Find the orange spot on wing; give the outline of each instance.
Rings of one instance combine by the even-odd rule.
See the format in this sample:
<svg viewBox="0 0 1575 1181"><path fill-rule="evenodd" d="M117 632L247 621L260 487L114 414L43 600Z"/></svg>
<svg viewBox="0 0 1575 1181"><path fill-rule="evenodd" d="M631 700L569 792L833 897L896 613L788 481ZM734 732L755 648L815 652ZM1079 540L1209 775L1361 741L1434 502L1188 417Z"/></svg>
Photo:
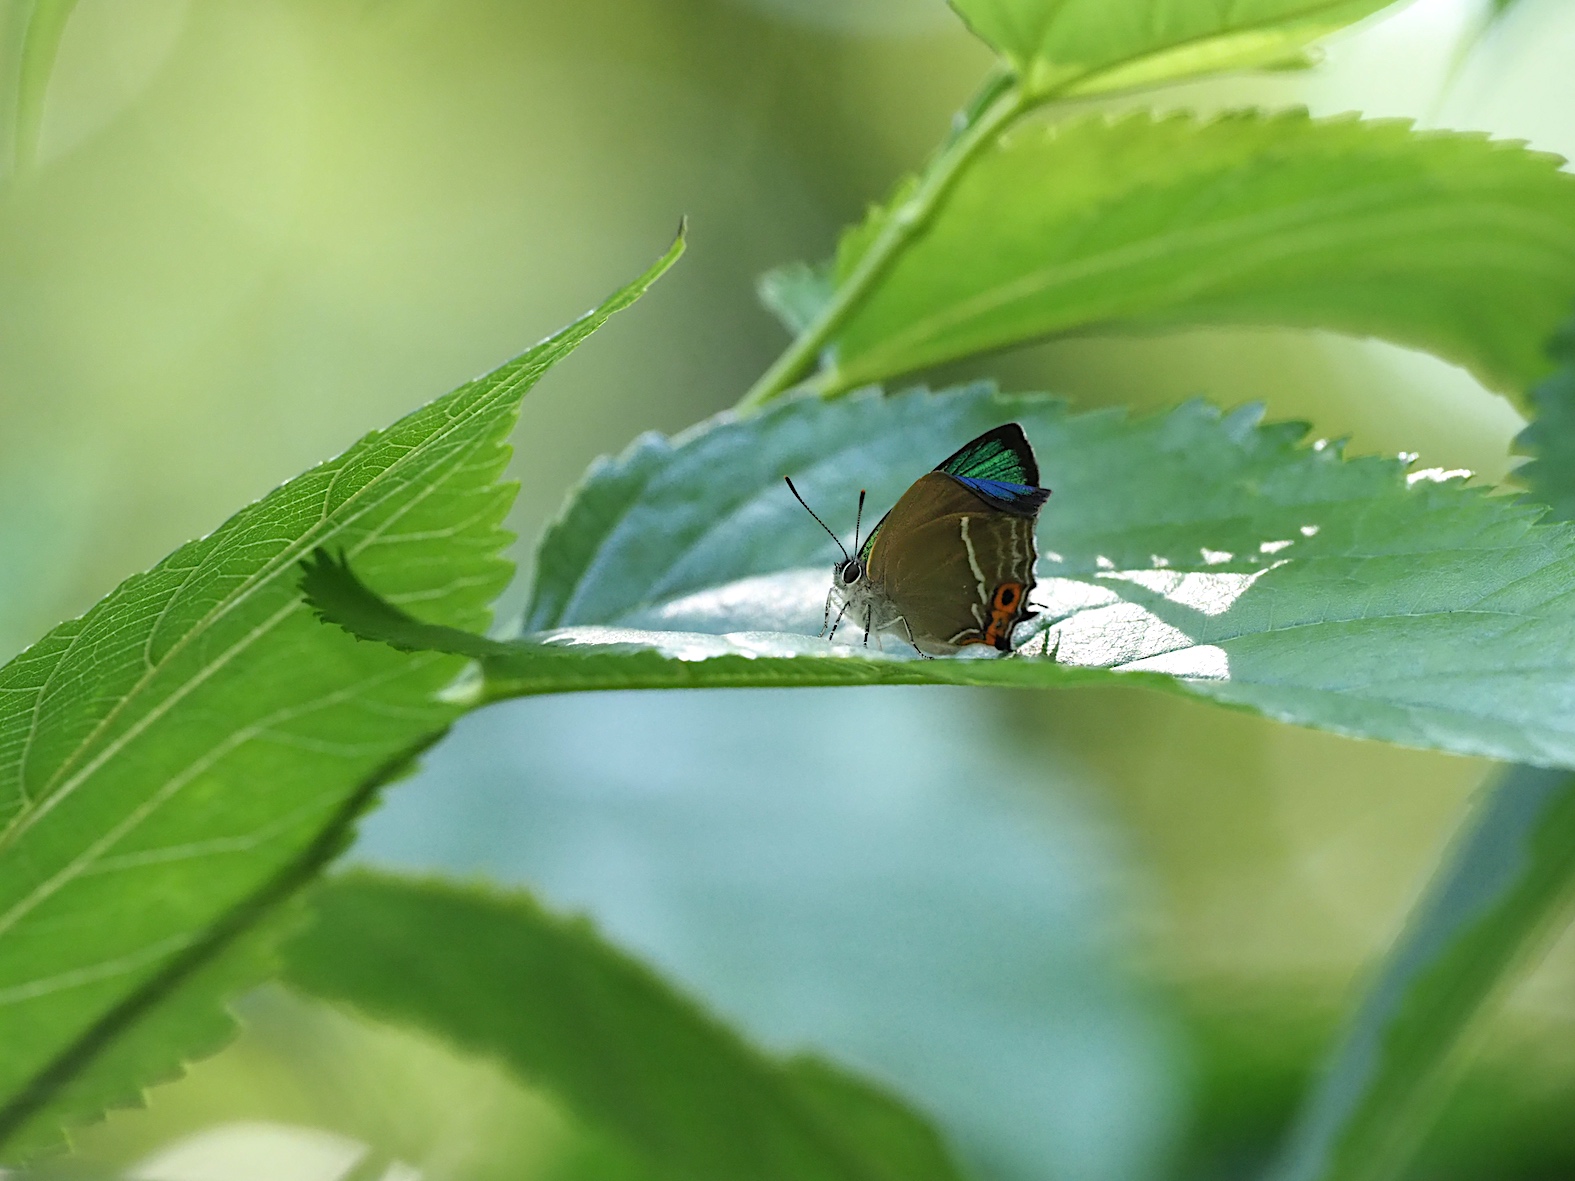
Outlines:
<svg viewBox="0 0 1575 1181"><path fill-rule="evenodd" d="M991 602L991 619L982 641L1003 651L1009 651L1011 631L1021 611L1023 600L1023 584L1007 582L996 587Z"/></svg>

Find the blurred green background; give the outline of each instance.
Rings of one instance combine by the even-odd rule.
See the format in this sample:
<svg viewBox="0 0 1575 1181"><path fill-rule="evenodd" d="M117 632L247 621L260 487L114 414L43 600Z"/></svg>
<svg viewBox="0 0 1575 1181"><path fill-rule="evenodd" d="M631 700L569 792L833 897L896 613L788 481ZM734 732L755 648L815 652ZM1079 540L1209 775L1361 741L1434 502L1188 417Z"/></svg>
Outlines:
<svg viewBox="0 0 1575 1181"><path fill-rule="evenodd" d="M531 395L515 443L522 580L534 539L587 463L647 430L675 431L732 403L786 341L753 297L753 277L774 263L826 255L838 230L927 152L991 61L939 0L463 0L81 0L66 31L46 102L37 163L0 188L0 646L7 654L282 480L548 333L646 264L688 214L692 249L676 272ZM1139 690L1016 695L940 689L543 698L472 717L368 823L357 858L517 881L597 918L609 933L773 1047L816 1046L893 1084L934 1115L981 1178L1238 1177L1264 1152L1362 975L1391 938L1489 764L1338 739ZM612 1176L587 1135L490 1066L271 990L244 1001L248 1032L234 1047L90 1134L51 1174L149 1179ZM1056 343L946 373L1062 392L1082 405L1258 400L1362 451L1418 451L1424 463L1504 476L1518 415L1456 368L1390 346L1312 333L1234 330ZM1195 84L1140 101L1203 107L1297 103L1487 131L1575 155L1575 5L1527 0L1467 52L1485 2L1424 0L1335 40L1316 71ZM1428 1176L1568 1176L1575 1167L1575 941L1564 940L1496 1015L1430 1158Z"/></svg>

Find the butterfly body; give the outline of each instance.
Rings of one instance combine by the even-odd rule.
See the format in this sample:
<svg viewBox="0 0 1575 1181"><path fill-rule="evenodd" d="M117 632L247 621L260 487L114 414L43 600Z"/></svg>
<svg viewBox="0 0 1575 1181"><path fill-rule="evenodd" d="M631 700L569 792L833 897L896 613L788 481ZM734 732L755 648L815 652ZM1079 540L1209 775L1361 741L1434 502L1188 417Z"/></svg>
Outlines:
<svg viewBox="0 0 1575 1181"><path fill-rule="evenodd" d="M980 436L911 485L858 551L836 564L826 611L878 638L885 631L904 638L926 656L948 655L975 644L1005 652L1011 650L1013 628L1029 615L1036 554L1034 535L1038 512L1050 492L1037 486L1038 470L1032 451L1018 424L1007 424Z"/></svg>

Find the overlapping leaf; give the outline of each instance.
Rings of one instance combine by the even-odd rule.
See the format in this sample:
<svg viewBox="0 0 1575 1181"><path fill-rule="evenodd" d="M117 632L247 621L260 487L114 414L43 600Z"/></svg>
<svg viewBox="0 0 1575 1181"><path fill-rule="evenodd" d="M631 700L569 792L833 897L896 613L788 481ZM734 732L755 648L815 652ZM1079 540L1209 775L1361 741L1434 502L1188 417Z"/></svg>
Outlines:
<svg viewBox="0 0 1575 1181"><path fill-rule="evenodd" d="M970 28L1010 61L1032 92L1065 95L1100 93L1226 70L1280 65L1310 43L1392 4L1392 0L1059 0L950 0Z"/></svg>
<svg viewBox="0 0 1575 1181"><path fill-rule="evenodd" d="M1186 116L1023 124L976 158L933 215L834 331L819 389L836 391L972 354L1057 335L1215 324L1282 325L1380 337L1458 362L1494 388L1520 393L1548 370L1544 344L1575 301L1575 178L1559 170L1559 159L1476 135L1416 132L1396 121L1318 120L1295 111L1270 117L1248 113L1205 122ZM902 194L850 232L838 253L838 281L846 280Z"/></svg>
<svg viewBox="0 0 1575 1181"><path fill-rule="evenodd" d="M344 829L375 788L445 727L458 711L434 698L461 666L450 657L400 657L320 627L300 600L296 562L318 544L349 552L397 598L448 624L481 628L511 569L497 553L508 537L499 526L514 489L498 479L509 452L505 440L522 396L548 368L639 294L677 256L678 245L652 272L561 333L294 480L122 586L84 616L62 625L0 671L0 1146L13 1156L69 1118L123 1100L216 1036L212 1012L193 1012L186 1029L164 1001L341 845ZM140 1019L157 1013L164 1036L129 1055L116 1051Z"/></svg>
<svg viewBox="0 0 1575 1181"><path fill-rule="evenodd" d="M286 980L312 995L354 1006L373 1018L422 1028L462 1048L498 1059L525 1081L555 1095L568 1110L610 1137L654 1176L706 1181L955 1181L957 1175L934 1130L892 1098L814 1059L779 1062L754 1049L635 962L604 943L587 923L550 916L526 896L362 872L333 879L314 893L315 923L287 948Z"/></svg>
<svg viewBox="0 0 1575 1181"><path fill-rule="evenodd" d="M1072 415L1051 398L1005 396L977 386L942 394L858 395L832 403L801 397L744 420L725 417L672 442L651 435L591 472L576 501L543 541L525 640L480 651L412 632L372 599L328 615L367 635L483 655L489 695L619 687L943 682L1050 686L1131 673L1296 723L1418 746L1575 768L1575 530L1536 523L1541 511L1463 487L1451 473L1409 472L1401 460L1342 458L1336 446L1303 447L1300 424L1261 425L1252 407L1224 416L1200 401L1135 423L1114 412ZM933 462L982 429L1008 419L1023 423L1054 493L1040 520L1040 616L1013 658L918 660L888 637L885 651L816 639L834 546L780 484L786 473L831 520L848 524L857 489L867 487L877 512Z"/></svg>

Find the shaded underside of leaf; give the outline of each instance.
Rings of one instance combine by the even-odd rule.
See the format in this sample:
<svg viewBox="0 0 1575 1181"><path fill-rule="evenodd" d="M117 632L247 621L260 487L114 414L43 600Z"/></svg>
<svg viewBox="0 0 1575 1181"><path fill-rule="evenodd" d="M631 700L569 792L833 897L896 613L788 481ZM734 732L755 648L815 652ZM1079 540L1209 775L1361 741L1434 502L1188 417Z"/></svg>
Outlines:
<svg viewBox="0 0 1575 1181"><path fill-rule="evenodd" d="M120 1100L147 1080L94 1069L114 1062L115 1014L138 1015L140 999L175 994L234 916L252 913L393 764L444 729L458 709L435 698L463 664L445 655L404 656L320 626L301 600L297 562L319 545L350 553L395 599L444 624L480 629L512 570L498 553L509 537L500 527L514 487L498 481L509 454L506 437L525 391L614 312L632 302L677 255L679 243L650 273L559 334L292 481L122 586L81 618L65 623L0 670L0 1043L0 1153L19 1154L18 1135ZM174 1070L191 1047L172 1037L155 1078ZM196 1013L189 1024L198 1049L211 1043L213 1016ZM71 1110L48 1108L54 1096L68 1094Z"/></svg>
<svg viewBox="0 0 1575 1181"><path fill-rule="evenodd" d="M1338 446L1305 446L1302 424L1262 424L1255 406L1224 415L1201 401L1136 422L1115 411L1071 415L1057 400L975 386L941 393L863 394L832 402L800 396L742 421L726 415L673 441L647 435L621 457L596 464L571 505L542 541L525 638L486 652L478 700L517 694L630 687L930 683L1058 687L1120 675L1191 692L1302 725L1410 745L1559 766L1575 765L1575 531L1536 521L1543 511L1461 485L1459 473L1409 472L1401 459L1344 459ZM833 643L815 637L837 549L780 482L789 474L811 505L846 528L861 487L877 515L941 456L1004 420L1023 424L1054 494L1040 516L1038 617L1018 632L1019 651L1008 658L917 660L891 637Z"/></svg>
<svg viewBox="0 0 1575 1181"><path fill-rule="evenodd" d="M950 0L972 31L1006 57L1034 93L1089 94L1157 84L1206 73L1278 65L1310 43L1391 5L1394 0L1240 0L1230 3L1162 0Z"/></svg>
<svg viewBox="0 0 1575 1181"><path fill-rule="evenodd" d="M328 881L314 895L316 921L287 947L286 980L311 995L350 1005L376 1019L422 1028L471 1051L499 1059L528 1083L546 1089L589 1125L605 1132L661 1175L719 1181L748 1177L768 1181L951 1181L957 1176L934 1130L890 1097L817 1061L779 1062L755 1050L641 966L606 944L586 921L553 917L525 896L357 871Z"/></svg>
<svg viewBox="0 0 1575 1181"><path fill-rule="evenodd" d="M1575 178L1560 171L1561 159L1473 134L1413 131L1404 122L1313 118L1295 111L1271 116L1243 112L1206 122L1185 115L1023 123L977 159L867 298L856 305L831 342L834 365L818 382L822 390L840 390L976 353L1070 333L1155 330L1202 324L1274 325L1326 329L1425 349L1464 366L1496 390L1521 392L1549 369L1543 345L1575 302ZM845 279L892 209L901 204L901 194L847 236L838 254L838 280Z"/></svg>

